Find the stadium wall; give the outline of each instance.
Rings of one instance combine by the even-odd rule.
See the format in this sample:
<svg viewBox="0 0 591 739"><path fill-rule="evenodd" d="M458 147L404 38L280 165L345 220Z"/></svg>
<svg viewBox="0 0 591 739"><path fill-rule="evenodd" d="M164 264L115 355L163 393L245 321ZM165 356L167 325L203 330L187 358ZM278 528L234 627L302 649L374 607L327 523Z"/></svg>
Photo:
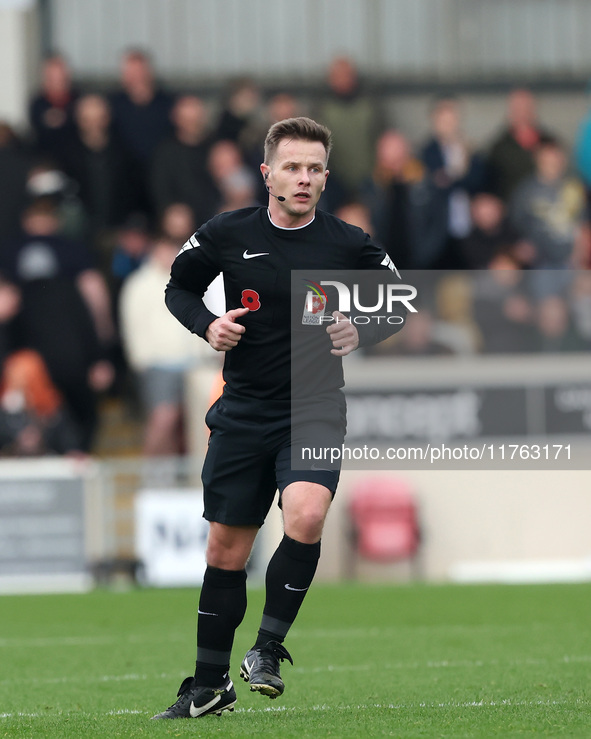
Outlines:
<svg viewBox="0 0 591 739"><path fill-rule="evenodd" d="M353 575L365 580L405 580L418 575L429 581L463 580L508 582L591 579L591 550L587 527L591 514L591 473L587 471L429 471L409 470L399 473L374 473L370 476L408 482L413 491L418 506L422 535L422 543L417 567L411 567L408 562L387 564L358 560L353 562ZM348 577L347 565L351 563L347 533L349 525L348 504L356 484L371 474L349 471L343 473L339 491L328 519L323 538L323 554L317 577L328 581Z"/></svg>
<svg viewBox="0 0 591 739"><path fill-rule="evenodd" d="M120 51L127 46L141 46L152 51L157 66L167 78L196 77L218 80L231 75L250 74L262 80L292 79L301 82L322 77L327 64L334 55L346 53L356 60L362 72L371 77L422 81L429 79L442 81L512 79L564 80L587 77L591 64L591 52L587 38L591 20L591 7L587 0L350 0L304 0L298 4L287 0L78 0L42 0L47 9L47 42L65 52L82 75L115 77Z"/></svg>

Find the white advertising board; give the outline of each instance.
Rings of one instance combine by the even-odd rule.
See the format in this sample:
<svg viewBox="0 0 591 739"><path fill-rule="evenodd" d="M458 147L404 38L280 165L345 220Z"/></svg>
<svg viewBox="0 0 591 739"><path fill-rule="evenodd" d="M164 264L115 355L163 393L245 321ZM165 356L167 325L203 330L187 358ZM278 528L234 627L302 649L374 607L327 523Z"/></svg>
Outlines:
<svg viewBox="0 0 591 739"><path fill-rule="evenodd" d="M208 528L208 523L202 518L203 504L201 490L148 490L139 493L136 498L135 510L136 554L143 564L146 584L160 587L187 586L201 585L205 567L205 552Z"/></svg>

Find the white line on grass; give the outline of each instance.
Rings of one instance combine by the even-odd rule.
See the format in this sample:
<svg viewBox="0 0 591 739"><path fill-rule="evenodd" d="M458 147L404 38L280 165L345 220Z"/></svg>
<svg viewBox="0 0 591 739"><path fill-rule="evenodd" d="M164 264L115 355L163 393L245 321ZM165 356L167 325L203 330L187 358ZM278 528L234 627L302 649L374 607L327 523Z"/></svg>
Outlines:
<svg viewBox="0 0 591 739"><path fill-rule="evenodd" d="M422 709L479 708L532 707L549 706L591 706L591 701L579 699L571 700L540 700L518 701L510 699L470 701L439 701L429 702L425 701L406 703L333 705L323 704L319 705L291 707L282 706L261 708L239 708L234 712L247 714L258 713L284 713L325 712L359 710L390 710L394 711ZM5 713L0 713L0 719L22 718L72 717L76 716L85 717L97 716L97 714L71 711L67 712L61 711L54 713L27 713L23 712ZM137 715L151 715L146 710L120 709L114 709L99 715L108 716Z"/></svg>
<svg viewBox="0 0 591 739"><path fill-rule="evenodd" d="M591 663L591 655L565 655L556 659L535 659L529 658L522 660L512 659L504 661L495 659L491 660L442 660L387 663L380 663L380 670L395 670L447 669L478 668L503 665L517 666L532 665L551 665L575 663ZM179 671L175 673L167 673L163 672L151 675L136 673L131 673L120 675L103 675L85 676L85 682L96 683L104 683L134 681L176 680L186 675L186 671ZM296 667L291 671L301 674L308 674L368 671L375 669L376 664L348 665L329 665L313 667ZM74 675L50 678L13 678L0 680L0 686L22 683L38 685L45 685L77 683L81 680L79 676Z"/></svg>

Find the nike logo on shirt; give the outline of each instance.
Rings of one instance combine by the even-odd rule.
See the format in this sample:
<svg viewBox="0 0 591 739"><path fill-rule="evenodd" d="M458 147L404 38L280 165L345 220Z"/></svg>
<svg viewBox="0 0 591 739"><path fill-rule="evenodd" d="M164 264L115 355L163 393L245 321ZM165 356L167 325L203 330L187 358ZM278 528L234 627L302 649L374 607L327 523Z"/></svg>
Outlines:
<svg viewBox="0 0 591 739"><path fill-rule="evenodd" d="M251 253L250 255L246 249L242 255L245 260L254 258L262 256L269 255L269 253Z"/></svg>
<svg viewBox="0 0 591 739"><path fill-rule="evenodd" d="M308 588L309 587L303 588L297 588L293 587L288 584L285 584L285 589L287 589L291 591L302 592L306 591Z"/></svg>

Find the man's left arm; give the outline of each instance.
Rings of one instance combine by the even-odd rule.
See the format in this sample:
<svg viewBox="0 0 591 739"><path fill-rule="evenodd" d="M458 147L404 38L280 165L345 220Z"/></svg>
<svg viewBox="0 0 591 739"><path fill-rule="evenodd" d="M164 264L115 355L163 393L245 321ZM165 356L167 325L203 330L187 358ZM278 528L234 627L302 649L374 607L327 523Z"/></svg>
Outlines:
<svg viewBox="0 0 591 739"><path fill-rule="evenodd" d="M364 314L353 312L352 318L361 315L369 316L369 321L355 323L359 337L359 347L374 345L400 331L404 325L412 297L416 294L405 285L393 261L383 248L374 243L367 234L358 262L357 269L362 273L368 271L376 272L372 277L372 282L383 287L383 303L380 309Z"/></svg>

